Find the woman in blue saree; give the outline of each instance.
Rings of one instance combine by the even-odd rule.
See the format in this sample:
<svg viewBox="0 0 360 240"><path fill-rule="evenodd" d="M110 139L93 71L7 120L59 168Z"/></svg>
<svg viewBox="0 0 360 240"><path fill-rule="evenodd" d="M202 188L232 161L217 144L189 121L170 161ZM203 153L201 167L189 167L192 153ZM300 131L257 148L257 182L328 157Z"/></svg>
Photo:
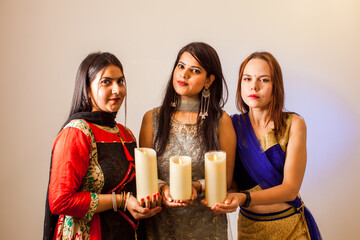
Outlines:
<svg viewBox="0 0 360 240"><path fill-rule="evenodd" d="M284 111L284 90L281 69L276 59L269 52L255 52L245 59L240 68L237 92L237 106L241 113L231 116L237 137L237 150L234 174L234 182L237 186L238 192L229 193L224 204L218 203L212 208L213 212L218 213L233 212L240 205L238 225L238 239L322 239L315 221L310 212L301 199L299 193L306 167L306 125L304 119L297 114Z"/></svg>

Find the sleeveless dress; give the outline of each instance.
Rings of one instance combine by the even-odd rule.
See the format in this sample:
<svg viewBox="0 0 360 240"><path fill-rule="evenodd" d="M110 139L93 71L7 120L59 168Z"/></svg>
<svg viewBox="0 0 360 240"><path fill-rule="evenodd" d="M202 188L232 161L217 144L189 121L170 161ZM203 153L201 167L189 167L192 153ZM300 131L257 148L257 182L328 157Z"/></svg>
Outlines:
<svg viewBox="0 0 360 240"><path fill-rule="evenodd" d="M219 215L214 215L205 207L200 204L200 200L204 198L204 193L195 200L194 204L187 207L171 208L164 206L162 211L158 214L151 218L146 220L146 228L147 238L151 240L155 239L159 240L178 239L176 240L189 239L200 240L207 239L227 239L227 219L225 214ZM191 157L192 161L192 179L193 181L205 178L204 165L204 156L205 152L201 145L201 138L196 124L187 124L181 123L171 118L169 140L166 149L162 156L158 156L158 160L157 164L158 170L158 177L169 185L169 158L176 155L186 155ZM159 114L160 108L153 109L153 122L154 136L158 130Z"/></svg>

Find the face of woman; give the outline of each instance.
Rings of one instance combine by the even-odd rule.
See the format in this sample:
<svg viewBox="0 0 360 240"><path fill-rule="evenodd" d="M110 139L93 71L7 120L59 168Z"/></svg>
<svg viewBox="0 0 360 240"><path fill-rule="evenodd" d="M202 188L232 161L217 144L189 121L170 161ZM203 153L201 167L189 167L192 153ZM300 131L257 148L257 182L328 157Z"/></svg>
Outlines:
<svg viewBox="0 0 360 240"><path fill-rule="evenodd" d="M207 72L189 52L184 52L181 56L174 71L173 76L173 86L177 94L178 94L183 98L196 98L205 85L210 86L211 83L210 78L207 78Z"/></svg>
<svg viewBox="0 0 360 240"><path fill-rule="evenodd" d="M271 74L270 67L266 61L261 59L251 59L244 68L244 72L241 81L241 95L244 102L251 108L255 108L266 109L270 103L272 95L273 83L271 79Z"/></svg>
<svg viewBox="0 0 360 240"><path fill-rule="evenodd" d="M94 80L91 82L89 91L88 92L92 105L92 111L117 112L120 108L123 101L126 95L125 80L124 76L120 68L114 65L108 65L104 70L100 70L96 75Z"/></svg>

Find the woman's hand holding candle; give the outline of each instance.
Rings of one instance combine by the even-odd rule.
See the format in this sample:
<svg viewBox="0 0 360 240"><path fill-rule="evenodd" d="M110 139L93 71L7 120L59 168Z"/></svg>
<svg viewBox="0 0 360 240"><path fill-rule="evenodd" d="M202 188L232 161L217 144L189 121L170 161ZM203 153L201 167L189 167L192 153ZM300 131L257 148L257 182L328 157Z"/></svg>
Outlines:
<svg viewBox="0 0 360 240"><path fill-rule="evenodd" d="M163 204L168 207L177 207L186 206L186 203L181 200L174 200L171 195L170 192L170 187L167 185L163 185L162 188L162 194Z"/></svg>
<svg viewBox="0 0 360 240"><path fill-rule="evenodd" d="M161 186L161 189L163 204L168 207L182 207L187 206L193 202L197 197L198 194L196 189L193 184L191 199L173 199L170 193L170 188L169 186L164 184L164 185Z"/></svg>
<svg viewBox="0 0 360 240"><path fill-rule="evenodd" d="M210 209L214 214L218 214L229 213L236 211L236 210L240 204L241 206L244 202L246 197L246 195L242 193L229 193L226 198L224 202L225 203L215 203ZM201 202L202 205L207 206L208 206L208 202L204 198Z"/></svg>
<svg viewBox="0 0 360 240"><path fill-rule="evenodd" d="M157 183L158 179L157 172L156 153L154 149L148 148L135 148L135 159L136 177L137 199L141 202L142 197L146 200L147 197L149 197L148 201L153 199L150 197L158 191L158 185Z"/></svg>
<svg viewBox="0 0 360 240"><path fill-rule="evenodd" d="M141 198L140 201L140 206L144 207L145 208L154 208L158 206L161 206L162 202L162 197L159 192L155 192L151 197L149 196L144 197L146 198Z"/></svg>
<svg viewBox="0 0 360 240"><path fill-rule="evenodd" d="M205 197L209 207L212 207L215 203L222 202L226 199L227 192L226 173L226 152L222 151L214 151L212 152L207 152L205 155Z"/></svg>
<svg viewBox="0 0 360 240"><path fill-rule="evenodd" d="M131 213L134 218L137 219L148 218L153 216L161 211L163 209L159 206L157 206L155 207L150 209L146 207L141 206L141 202L143 202L144 201L140 201L140 204L137 199L131 195L130 196L127 206L127 210Z"/></svg>
<svg viewBox="0 0 360 240"><path fill-rule="evenodd" d="M137 148L133 151L135 151L135 160L136 176L137 198L139 202L139 206L145 209L152 209L157 207L157 206L161 207L161 197L159 193L160 192L156 192L158 187L157 182L157 174L156 153L153 149L149 148Z"/></svg>
<svg viewBox="0 0 360 240"><path fill-rule="evenodd" d="M163 200L165 205L171 207L177 207L186 206L192 203L192 199L193 200L197 198L197 192L193 185L191 181L192 178L191 173L191 157L187 156L174 156L169 159L170 164L170 188L167 184L162 186L162 192Z"/></svg>

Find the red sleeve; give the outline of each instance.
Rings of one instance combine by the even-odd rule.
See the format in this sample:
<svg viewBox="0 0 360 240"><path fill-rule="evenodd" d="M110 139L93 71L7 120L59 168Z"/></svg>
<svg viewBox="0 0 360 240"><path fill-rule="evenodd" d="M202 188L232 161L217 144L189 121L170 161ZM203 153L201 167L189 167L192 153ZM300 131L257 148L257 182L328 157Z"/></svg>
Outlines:
<svg viewBox="0 0 360 240"><path fill-rule="evenodd" d="M52 164L49 191L49 203L51 212L57 215L67 215L79 218L83 218L89 209L91 200L91 196L89 192L80 191L80 187L83 179L88 169L89 161L89 155L91 150L90 137L86 136L80 129L72 127L67 127L61 131L55 141L53 149Z"/></svg>

